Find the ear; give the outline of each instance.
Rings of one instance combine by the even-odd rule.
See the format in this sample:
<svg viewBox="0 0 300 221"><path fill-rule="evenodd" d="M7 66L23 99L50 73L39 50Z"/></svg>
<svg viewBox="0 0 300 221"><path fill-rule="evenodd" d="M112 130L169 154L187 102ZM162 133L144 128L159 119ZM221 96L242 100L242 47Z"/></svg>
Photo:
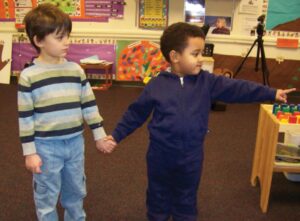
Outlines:
<svg viewBox="0 0 300 221"><path fill-rule="evenodd" d="M38 40L36 34L33 38L34 44L38 47L40 48L43 47L43 40Z"/></svg>
<svg viewBox="0 0 300 221"><path fill-rule="evenodd" d="M170 58L170 59L172 62L173 63L177 63L179 60L179 55L180 57L179 53L174 50L171 50L169 54Z"/></svg>

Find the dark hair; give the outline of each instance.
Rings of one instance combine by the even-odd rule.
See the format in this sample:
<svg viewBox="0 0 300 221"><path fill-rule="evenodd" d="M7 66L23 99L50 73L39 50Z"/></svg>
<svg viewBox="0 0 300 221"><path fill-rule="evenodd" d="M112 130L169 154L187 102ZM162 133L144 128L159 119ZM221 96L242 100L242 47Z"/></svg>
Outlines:
<svg viewBox="0 0 300 221"><path fill-rule="evenodd" d="M168 62L170 62L170 58L169 55L170 51L174 50L180 53L187 47L187 42L189 37L199 37L203 39L205 39L205 35L200 27L186 23L182 22L178 22L171 25L165 29L160 39L160 47L163 55Z"/></svg>
<svg viewBox="0 0 300 221"><path fill-rule="evenodd" d="M66 34L70 35L72 28L72 24L71 20L69 16L54 5L49 3L44 3L46 4L41 4L27 13L24 19L24 21L26 32L30 40L31 44L35 47L38 52L40 52L40 48L34 44L34 37L35 35L38 41L42 40L48 35L54 32L65 35Z"/></svg>

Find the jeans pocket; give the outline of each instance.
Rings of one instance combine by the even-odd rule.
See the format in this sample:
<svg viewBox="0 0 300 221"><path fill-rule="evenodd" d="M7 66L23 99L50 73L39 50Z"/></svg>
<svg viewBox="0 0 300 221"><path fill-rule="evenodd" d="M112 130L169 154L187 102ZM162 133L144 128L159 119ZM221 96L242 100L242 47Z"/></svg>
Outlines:
<svg viewBox="0 0 300 221"><path fill-rule="evenodd" d="M47 186L40 183L37 183L35 180L34 183L34 190L36 194L46 194L47 192Z"/></svg>
<svg viewBox="0 0 300 221"><path fill-rule="evenodd" d="M86 186L86 176L84 173L82 181L82 193L84 197L85 197L87 193Z"/></svg>

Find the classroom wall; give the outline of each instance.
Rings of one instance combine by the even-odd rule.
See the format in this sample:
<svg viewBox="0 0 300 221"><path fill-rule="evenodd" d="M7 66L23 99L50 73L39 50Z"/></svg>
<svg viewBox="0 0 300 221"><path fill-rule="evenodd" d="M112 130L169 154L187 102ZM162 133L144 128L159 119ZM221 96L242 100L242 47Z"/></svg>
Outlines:
<svg viewBox="0 0 300 221"><path fill-rule="evenodd" d="M142 30L137 27L137 0L127 0L123 19L110 19L109 23L85 22L74 22L72 36L84 37L109 38L117 40L122 39L134 39L159 40L162 31L152 30ZM240 20L242 16L238 12L239 0L206 0L206 14L215 14L227 16L232 16L233 20L231 35L208 35L206 41L215 44L214 53L228 55L244 56L250 48L256 37L252 36L247 36L240 34L241 28L241 24ZM276 38L264 36L264 41L266 57L281 60L287 59L296 60L300 60L300 49L285 49L276 47ZM184 0L169 0L169 24L184 20ZM14 23L10 22L0 22L0 32L11 33L19 35L14 27ZM256 57L256 46L249 56ZM260 0L260 8L263 1L264 0Z"/></svg>
<svg viewBox="0 0 300 221"><path fill-rule="evenodd" d="M73 22L73 30L72 34L76 36L82 35L104 37L119 38L123 39L125 38L134 39L138 38L139 39L158 39L162 32L163 31L156 30L152 31L140 29L138 28L137 19L137 0L127 0L126 5L124 9L124 19L110 19L108 23L106 22ZM183 21L184 3L183 1L179 1L169 0L169 24L180 21ZM0 22L0 32L4 32L17 33L13 22Z"/></svg>

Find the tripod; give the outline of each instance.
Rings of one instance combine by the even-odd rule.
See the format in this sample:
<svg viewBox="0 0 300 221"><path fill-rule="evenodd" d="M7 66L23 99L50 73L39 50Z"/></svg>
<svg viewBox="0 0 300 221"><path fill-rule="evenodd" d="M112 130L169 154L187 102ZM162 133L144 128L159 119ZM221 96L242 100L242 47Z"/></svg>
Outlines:
<svg viewBox="0 0 300 221"><path fill-rule="evenodd" d="M261 64L263 80L263 84L269 86L269 71L266 62L265 54L264 49L263 41L262 36L263 36L262 32L261 34L259 33L257 38L253 43L250 49L245 57L237 69L233 76L234 77L236 77L240 71L243 65L251 52L251 51L256 44L257 42L257 49L256 60L255 71L257 72L259 68L259 58L261 54Z"/></svg>

